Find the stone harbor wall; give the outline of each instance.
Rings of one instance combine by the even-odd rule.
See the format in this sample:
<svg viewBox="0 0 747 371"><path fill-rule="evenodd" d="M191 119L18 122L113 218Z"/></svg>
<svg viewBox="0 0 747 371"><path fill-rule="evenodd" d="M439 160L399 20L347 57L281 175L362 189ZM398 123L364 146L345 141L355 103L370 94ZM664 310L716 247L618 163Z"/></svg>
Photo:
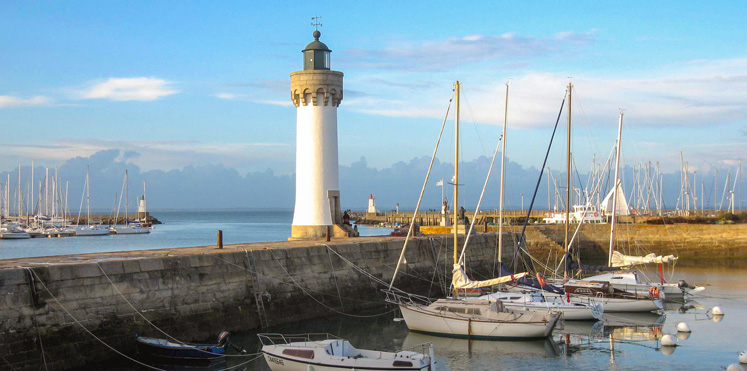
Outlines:
<svg viewBox="0 0 747 371"><path fill-rule="evenodd" d="M138 359L135 350L135 334L165 338L155 327L182 341L214 342L219 331L243 332L270 326L340 313L382 313L393 309L384 303L382 290L390 281L405 239L383 237L334 240L330 242L295 241L227 246L223 249L206 247L22 259L0 261L0 369L27 370L61 370L79 367L120 357L116 352ZM450 283L452 252L450 235L412 239L405 256L406 261L395 283L396 287L417 294L437 296L442 293L441 283ZM467 256L467 267L477 278L491 275L498 238L495 234L472 236ZM510 246L503 254L508 257L514 252ZM433 270L439 271L432 285Z"/></svg>

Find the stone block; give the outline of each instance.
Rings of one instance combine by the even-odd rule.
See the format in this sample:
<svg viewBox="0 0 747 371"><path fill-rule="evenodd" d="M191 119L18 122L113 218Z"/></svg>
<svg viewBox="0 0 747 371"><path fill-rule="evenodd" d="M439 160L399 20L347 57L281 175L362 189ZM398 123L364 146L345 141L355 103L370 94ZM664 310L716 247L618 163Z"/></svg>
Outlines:
<svg viewBox="0 0 747 371"><path fill-rule="evenodd" d="M140 269L139 260L126 260L122 262L124 270L124 273L136 273L140 272Z"/></svg>
<svg viewBox="0 0 747 371"><path fill-rule="evenodd" d="M145 259L139 260L140 270L141 272L154 271L159 271L164 270L164 261L160 258L153 258L149 259Z"/></svg>
<svg viewBox="0 0 747 371"><path fill-rule="evenodd" d="M69 280L75 278L73 271L73 265L62 264L64 265L52 265L47 267L48 275L50 281L58 281Z"/></svg>
<svg viewBox="0 0 747 371"><path fill-rule="evenodd" d="M107 261L99 263L102 270L111 278L112 276L121 274L125 273L123 261Z"/></svg>
<svg viewBox="0 0 747 371"><path fill-rule="evenodd" d="M8 268L4 269L0 269L0 287L9 286L19 284L24 284L28 282L27 273L25 269L13 268Z"/></svg>

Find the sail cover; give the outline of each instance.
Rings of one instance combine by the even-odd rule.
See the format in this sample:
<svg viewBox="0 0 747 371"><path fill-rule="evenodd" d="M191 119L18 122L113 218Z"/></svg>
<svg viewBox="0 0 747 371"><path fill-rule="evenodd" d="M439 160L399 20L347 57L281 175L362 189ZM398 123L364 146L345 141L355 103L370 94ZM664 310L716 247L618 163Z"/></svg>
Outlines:
<svg viewBox="0 0 747 371"><path fill-rule="evenodd" d="M454 264L452 283L453 287L457 289L467 289L487 287L514 281L527 275L527 273L520 273L513 275L504 276L482 281L473 281L468 278L459 264Z"/></svg>
<svg viewBox="0 0 747 371"><path fill-rule="evenodd" d="M629 207L622 189L621 183L617 183L617 196L615 200L616 206L614 211L616 215L621 216L625 216L630 215ZM613 200L613 189L606 195L601 204L601 211L606 215L611 215L613 210L612 204Z"/></svg>
<svg viewBox="0 0 747 371"><path fill-rule="evenodd" d="M624 267L641 264L654 263L669 263L679 259L673 255L659 256L653 253L643 256L630 256L624 255L618 251L614 251L612 256L611 265L613 267Z"/></svg>

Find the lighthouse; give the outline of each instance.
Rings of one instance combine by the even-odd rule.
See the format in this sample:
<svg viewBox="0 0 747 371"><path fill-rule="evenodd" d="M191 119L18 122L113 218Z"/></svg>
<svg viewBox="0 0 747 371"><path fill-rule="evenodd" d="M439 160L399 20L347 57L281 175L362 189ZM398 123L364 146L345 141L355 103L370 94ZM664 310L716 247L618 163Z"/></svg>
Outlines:
<svg viewBox="0 0 747 371"><path fill-rule="evenodd" d="M343 98L343 72L330 70L330 49L319 40L321 33L317 29L313 33L314 40L303 50L303 70L291 73L291 99L297 110L296 157L296 182L295 205L290 239L310 239L326 237L328 226L332 236L346 237L357 233L347 225L343 225L340 201L338 162L337 110Z"/></svg>

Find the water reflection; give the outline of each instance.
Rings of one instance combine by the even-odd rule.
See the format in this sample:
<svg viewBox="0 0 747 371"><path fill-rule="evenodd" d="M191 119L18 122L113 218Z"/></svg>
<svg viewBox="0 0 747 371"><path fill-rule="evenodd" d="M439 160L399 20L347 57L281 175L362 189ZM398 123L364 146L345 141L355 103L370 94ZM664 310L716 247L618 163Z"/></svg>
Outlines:
<svg viewBox="0 0 747 371"><path fill-rule="evenodd" d="M561 347L552 339L526 341L502 341L472 340L433 336L414 332L409 332L406 337L403 344L403 348L407 348L424 343L429 342L434 345L434 349L438 349L437 354L445 356L449 354L466 354L470 356L483 356L487 355L491 357L509 356L528 357L554 357L560 355L562 351Z"/></svg>

